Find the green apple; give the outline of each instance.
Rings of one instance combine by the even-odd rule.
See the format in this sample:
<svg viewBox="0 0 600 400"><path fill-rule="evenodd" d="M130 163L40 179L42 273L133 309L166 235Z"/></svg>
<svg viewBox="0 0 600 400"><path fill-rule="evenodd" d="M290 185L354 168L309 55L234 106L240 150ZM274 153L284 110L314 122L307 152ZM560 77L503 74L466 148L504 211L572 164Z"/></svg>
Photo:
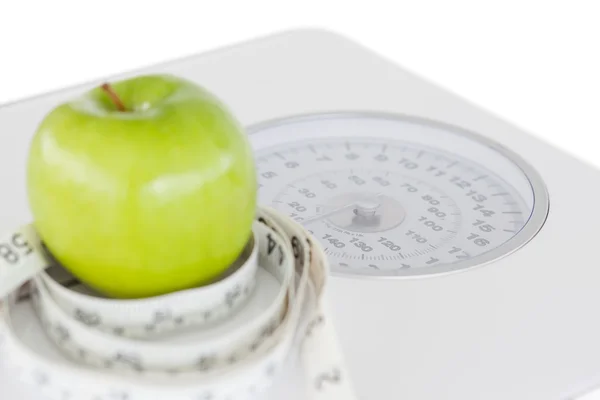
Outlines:
<svg viewBox="0 0 600 400"><path fill-rule="evenodd" d="M139 298L163 294L204 284L217 277L238 257L250 238L257 200L256 169L251 146L244 130L226 106L207 89L175 76L156 74L136 77L96 88L53 109L41 122L31 142L27 170L28 198L36 229L52 255L74 275L91 287L106 295L117 298Z"/></svg>

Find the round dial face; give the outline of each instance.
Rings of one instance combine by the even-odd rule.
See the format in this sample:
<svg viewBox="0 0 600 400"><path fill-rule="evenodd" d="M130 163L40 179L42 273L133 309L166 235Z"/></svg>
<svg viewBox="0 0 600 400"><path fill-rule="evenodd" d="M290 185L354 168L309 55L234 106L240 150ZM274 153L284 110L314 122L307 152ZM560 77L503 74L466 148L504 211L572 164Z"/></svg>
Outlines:
<svg viewBox="0 0 600 400"><path fill-rule="evenodd" d="M288 118L252 127L250 136L256 155L259 180L259 202L279 210L304 226L322 245L334 271L342 274L368 276L411 276L454 271L485 263L507 254L523 245L539 231L547 215L548 199L543 183L534 170L516 155L478 135L434 122L391 115L373 114L337 113Z"/></svg>

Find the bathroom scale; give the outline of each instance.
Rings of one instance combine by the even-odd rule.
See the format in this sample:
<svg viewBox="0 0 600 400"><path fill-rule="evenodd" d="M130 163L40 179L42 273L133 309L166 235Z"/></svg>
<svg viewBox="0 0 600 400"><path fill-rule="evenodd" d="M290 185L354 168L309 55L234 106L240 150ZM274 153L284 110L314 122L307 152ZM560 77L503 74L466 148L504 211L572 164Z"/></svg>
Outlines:
<svg viewBox="0 0 600 400"><path fill-rule="evenodd" d="M562 150L401 67L390 60L337 33L318 29L303 29L289 31L109 78L114 80L147 73L172 73L199 83L223 99L244 126L256 156L259 204L273 208L305 228L323 249L331 267L327 295L337 336L356 394L360 400L518 399L539 400L586 398L600 383L600 321L595 314L600 303L600 268L595 253L598 243L600 172ZM43 115L58 104L100 83L96 81L0 107L1 229L9 229L30 219L25 192L25 162L30 139ZM36 386L20 383L9 361L0 361L0 398L8 400L40 400ZM282 374L268 398L301 399Z"/></svg>

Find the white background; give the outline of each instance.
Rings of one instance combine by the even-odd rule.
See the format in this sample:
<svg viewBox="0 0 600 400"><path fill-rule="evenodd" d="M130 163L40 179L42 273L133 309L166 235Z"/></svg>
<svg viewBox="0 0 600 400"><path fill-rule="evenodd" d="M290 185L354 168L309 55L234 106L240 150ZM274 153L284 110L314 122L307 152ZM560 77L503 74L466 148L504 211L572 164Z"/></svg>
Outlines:
<svg viewBox="0 0 600 400"><path fill-rule="evenodd" d="M600 120L600 3L596 0L416 0L362 1L304 0L200 0L194 1L164 0L104 0L100 1L32 0L0 0L0 104L52 90L178 57L212 49L295 27L324 27L344 34L385 55L405 67L461 95L533 133L600 167Z"/></svg>
<svg viewBox="0 0 600 400"><path fill-rule="evenodd" d="M546 0L450 0L330 1L326 0L268 1L259 0L133 1L0 0L0 105L52 90L159 62L221 47L287 29L302 27L324 27L346 35L395 61L399 64L443 86L593 164L600 165L600 2L579 0L564 1Z"/></svg>

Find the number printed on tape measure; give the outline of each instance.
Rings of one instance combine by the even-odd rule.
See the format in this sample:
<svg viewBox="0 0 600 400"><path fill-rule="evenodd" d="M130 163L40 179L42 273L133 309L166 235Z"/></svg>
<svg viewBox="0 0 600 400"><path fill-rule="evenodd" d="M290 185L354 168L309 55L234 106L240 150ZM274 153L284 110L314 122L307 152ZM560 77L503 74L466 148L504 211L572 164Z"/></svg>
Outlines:
<svg viewBox="0 0 600 400"><path fill-rule="evenodd" d="M25 257L33 253L34 249L27 241L20 232L12 234L9 240L4 242L0 243L0 261L6 264L13 265L17 264Z"/></svg>
<svg viewBox="0 0 600 400"><path fill-rule="evenodd" d="M325 388L327 384L338 384L341 380L341 373L339 368L335 367L330 371L324 372L318 375L315 381L315 385L316 389L321 390Z"/></svg>

